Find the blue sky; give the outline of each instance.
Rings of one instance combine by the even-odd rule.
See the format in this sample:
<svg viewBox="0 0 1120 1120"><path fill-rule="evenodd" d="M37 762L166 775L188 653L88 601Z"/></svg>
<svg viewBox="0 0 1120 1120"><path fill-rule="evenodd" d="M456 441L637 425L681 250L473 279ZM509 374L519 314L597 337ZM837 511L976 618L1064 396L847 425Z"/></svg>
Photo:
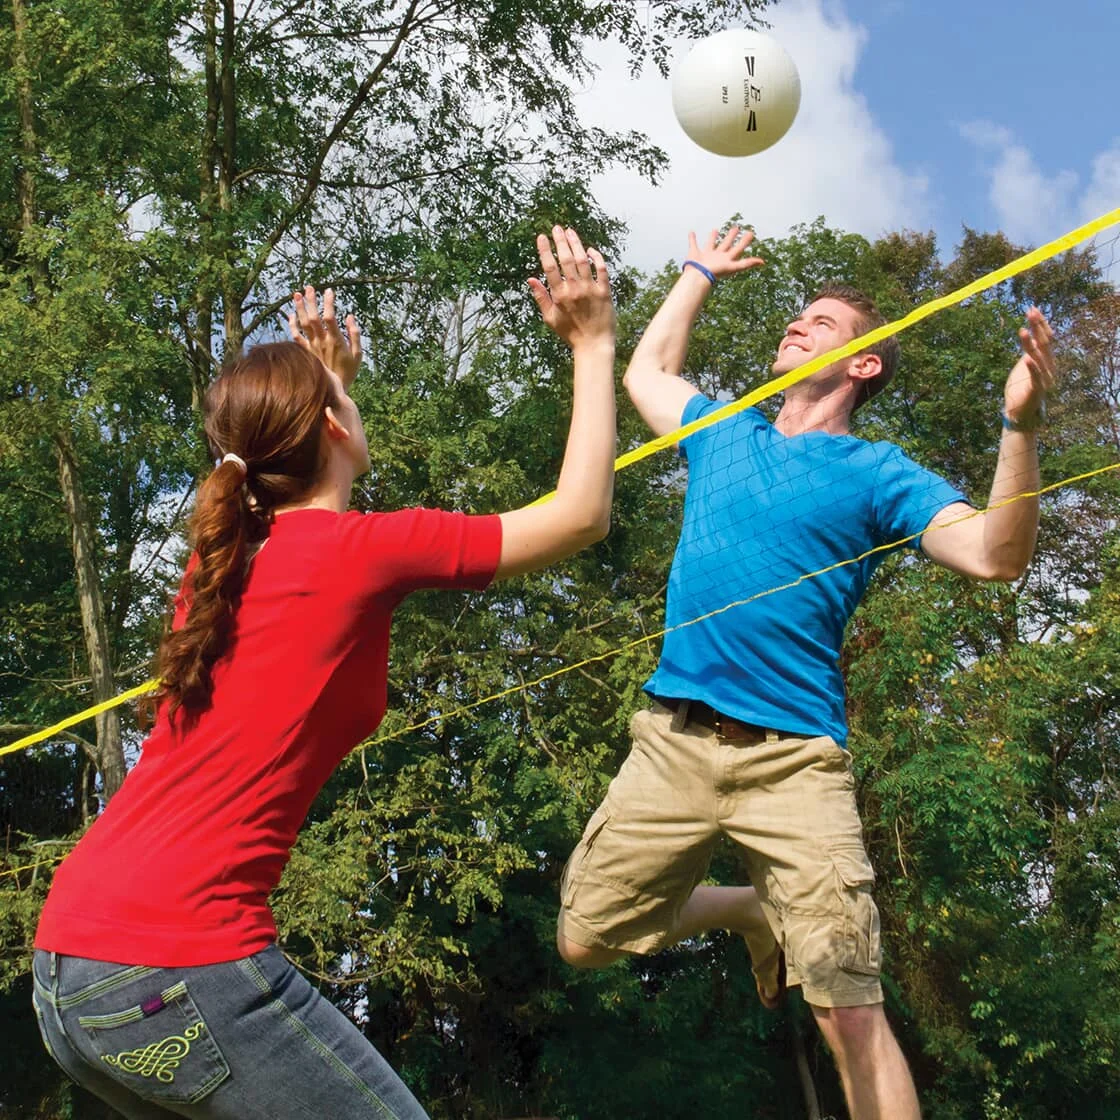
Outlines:
<svg viewBox="0 0 1120 1120"><path fill-rule="evenodd" d="M802 102L797 121L783 140L760 156L729 160L701 151L684 136L671 113L669 83L652 74L631 82L617 52L603 51L599 77L579 99L582 115L591 122L640 129L669 152L674 168L660 188L645 187L634 174L614 172L593 184L601 202L632 225L625 261L647 269L683 256L688 229L706 230L737 210L755 224L761 237L783 235L790 225L824 214L829 223L873 237L899 227L935 231L945 256L965 225L982 230L1002 229L1021 244L1040 244L1120 204L1120 8L1114 0L1071 0L1046 4L1033 0L782 0L769 11L770 32L793 56L802 77Z"/></svg>

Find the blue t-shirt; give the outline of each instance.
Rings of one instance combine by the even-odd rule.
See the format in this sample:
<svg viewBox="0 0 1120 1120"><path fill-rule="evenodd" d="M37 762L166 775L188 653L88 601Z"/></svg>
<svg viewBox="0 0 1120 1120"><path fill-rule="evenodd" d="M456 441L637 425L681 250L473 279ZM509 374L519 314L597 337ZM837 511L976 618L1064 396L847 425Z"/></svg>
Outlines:
<svg viewBox="0 0 1120 1120"><path fill-rule="evenodd" d="M803 580L806 575L860 556L871 549L923 531L937 511L965 497L943 479L913 462L895 445L814 431L786 438L753 407L686 437L680 445L689 467L682 528L669 579L665 636L659 666L644 688L655 696L705 701L717 710L743 721L811 736L827 734L843 745L847 737L843 682L838 662L845 628L885 550ZM698 393L684 407L683 425L725 406Z"/></svg>

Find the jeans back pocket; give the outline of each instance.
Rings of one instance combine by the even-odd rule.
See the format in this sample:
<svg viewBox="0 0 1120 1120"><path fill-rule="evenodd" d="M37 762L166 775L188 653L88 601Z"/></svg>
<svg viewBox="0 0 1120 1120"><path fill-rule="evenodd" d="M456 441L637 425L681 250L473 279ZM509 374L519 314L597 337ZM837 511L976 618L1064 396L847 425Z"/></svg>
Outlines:
<svg viewBox="0 0 1120 1120"><path fill-rule="evenodd" d="M78 1016L78 1025L84 1031L106 1072L139 1096L150 1101L173 1103L191 1103L202 1099L229 1076L229 1066L196 1006L184 982L179 982L146 998L141 1002L111 1013Z"/></svg>

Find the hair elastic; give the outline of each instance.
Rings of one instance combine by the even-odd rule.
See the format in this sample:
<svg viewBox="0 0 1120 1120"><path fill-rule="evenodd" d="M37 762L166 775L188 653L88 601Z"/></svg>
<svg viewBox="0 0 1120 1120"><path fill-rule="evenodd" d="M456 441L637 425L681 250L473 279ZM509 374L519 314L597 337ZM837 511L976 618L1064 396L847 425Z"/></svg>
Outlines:
<svg viewBox="0 0 1120 1120"><path fill-rule="evenodd" d="M227 452L223 456L218 465L222 465L227 462L231 462L237 465L240 469L243 475L247 475L247 465L241 457L231 452Z"/></svg>

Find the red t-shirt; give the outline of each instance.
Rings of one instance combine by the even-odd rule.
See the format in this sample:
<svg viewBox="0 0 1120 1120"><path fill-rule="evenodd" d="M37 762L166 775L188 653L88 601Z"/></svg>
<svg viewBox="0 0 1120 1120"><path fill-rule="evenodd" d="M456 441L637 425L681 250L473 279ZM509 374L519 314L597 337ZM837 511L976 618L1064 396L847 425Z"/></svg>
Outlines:
<svg viewBox="0 0 1120 1120"><path fill-rule="evenodd" d="M34 941L39 949L113 962L173 967L217 963L250 955L276 940L276 927L268 904L306 814L323 784L343 757L378 726L386 707L389 632L393 610L408 593L420 588L484 588L495 575L501 544L500 519L419 509L367 515L309 508L278 515L266 543L250 566L230 648L213 668L213 705L195 721L169 718L164 704L139 760L112 801L57 871ZM185 608L180 597L175 624L181 624Z"/></svg>

